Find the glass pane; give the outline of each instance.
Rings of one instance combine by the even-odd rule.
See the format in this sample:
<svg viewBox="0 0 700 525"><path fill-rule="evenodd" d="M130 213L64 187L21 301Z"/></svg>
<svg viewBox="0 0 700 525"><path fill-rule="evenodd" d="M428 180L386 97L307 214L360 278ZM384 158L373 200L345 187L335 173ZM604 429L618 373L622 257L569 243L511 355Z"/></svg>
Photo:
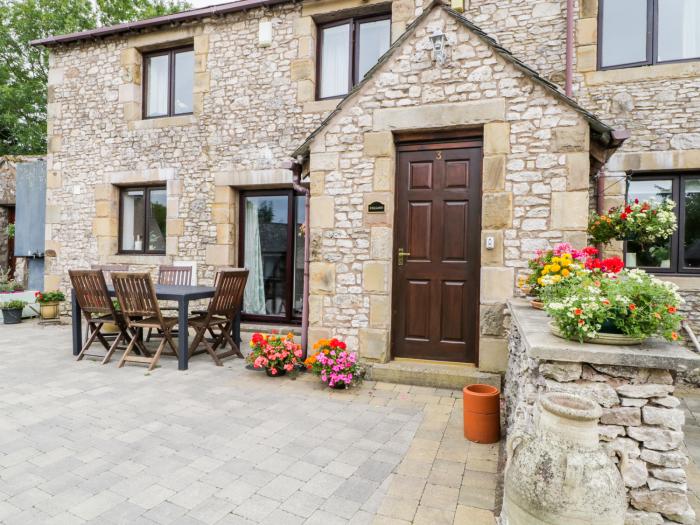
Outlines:
<svg viewBox="0 0 700 525"><path fill-rule="evenodd" d="M161 55L147 58L148 62L147 97L147 110L146 115L150 117L161 116L166 116L168 113L168 67L169 59L167 55Z"/></svg>
<svg viewBox="0 0 700 525"><path fill-rule="evenodd" d="M364 78L365 74L376 64L378 59L387 51L390 46L390 19L361 23L359 27L359 68L358 77L360 81Z"/></svg>
<svg viewBox="0 0 700 525"><path fill-rule="evenodd" d="M294 266L294 280L293 287L294 291L293 298L293 317L301 317L303 308L303 288L304 256L305 226L305 196L295 196L295 204L296 208L295 213Z"/></svg>
<svg viewBox="0 0 700 525"><path fill-rule="evenodd" d="M627 241L626 263L627 267L639 267L670 268L671 262L671 238L670 240L651 246L643 246L635 241ZM630 182L628 192L628 200L631 201L635 199L653 201L658 201L672 197L672 180L645 180L634 180Z"/></svg>
<svg viewBox="0 0 700 525"><path fill-rule="evenodd" d="M630 64L647 61L647 0L606 0L603 4L602 66L610 66Z"/></svg>
<svg viewBox="0 0 700 525"><path fill-rule="evenodd" d="M683 266L687 268L700 268L700 180L695 179L685 181L684 198L685 202L684 243L684 257Z"/></svg>
<svg viewBox="0 0 700 525"><path fill-rule="evenodd" d="M145 217L144 196L144 190L126 190L122 191L121 218L121 249L125 251L143 251L144 245Z"/></svg>
<svg viewBox="0 0 700 525"><path fill-rule="evenodd" d="M185 52L180 52L175 55L175 76L174 99L174 114L192 113L193 86L194 70L194 51L187 51Z"/></svg>
<svg viewBox="0 0 700 525"><path fill-rule="evenodd" d="M700 2L696 0L661 0L658 4L658 61L665 61L700 57Z"/></svg>
<svg viewBox="0 0 700 525"><path fill-rule="evenodd" d="M152 189L149 191L150 195L150 216L148 238L148 250L155 252L165 252L165 246L167 205L166 188L160 189Z"/></svg>
<svg viewBox="0 0 700 525"><path fill-rule="evenodd" d="M344 95L348 92L350 65L349 67L349 36L350 28L349 24L346 24L322 29L321 70L320 98Z"/></svg>
<svg viewBox="0 0 700 525"><path fill-rule="evenodd" d="M286 316L286 258L288 250L288 196L247 196L244 201L245 210L244 229L244 251L245 267L250 271L244 297L244 311L249 314Z"/></svg>

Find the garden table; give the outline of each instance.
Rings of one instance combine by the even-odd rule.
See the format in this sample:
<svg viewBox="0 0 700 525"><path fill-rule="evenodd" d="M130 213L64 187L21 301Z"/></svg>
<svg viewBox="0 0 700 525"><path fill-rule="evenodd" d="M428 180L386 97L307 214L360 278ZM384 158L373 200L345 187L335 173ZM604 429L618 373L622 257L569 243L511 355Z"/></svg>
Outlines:
<svg viewBox="0 0 700 525"><path fill-rule="evenodd" d="M189 306L190 301L212 298L216 288L207 286L189 286L163 285L155 284L156 296L159 300L177 301L179 314L178 331L178 342L179 350L178 369L183 370L188 370L189 351L189 333L187 329ZM73 341L73 355L78 355L82 346L82 321L81 310L76 298L76 294L72 292L72 319ZM234 341L240 346L241 339L240 334L240 311L232 325L231 334ZM113 297L115 294L114 289L111 285L107 287L109 295Z"/></svg>

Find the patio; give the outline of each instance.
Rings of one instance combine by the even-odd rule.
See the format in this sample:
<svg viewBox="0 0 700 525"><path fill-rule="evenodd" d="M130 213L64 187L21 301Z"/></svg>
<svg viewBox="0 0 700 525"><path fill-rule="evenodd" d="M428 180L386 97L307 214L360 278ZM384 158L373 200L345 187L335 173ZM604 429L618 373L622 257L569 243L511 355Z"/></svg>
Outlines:
<svg viewBox="0 0 700 525"><path fill-rule="evenodd" d="M41 326L34 321L1 329L3 357L0 379L4 392L0 402L0 520L4 523L192 523L220 524L269 523L393 523L447 523L492 524L498 465L498 446L469 444L462 436L461 392L369 382L352 391L330 391L310 376L274 379L244 369L241 359L229 360L217 368L207 354L193 357L189 371L178 371L175 358L163 358L153 374L136 365L118 369L115 362L105 366L89 359L76 363L71 355L71 326Z"/></svg>

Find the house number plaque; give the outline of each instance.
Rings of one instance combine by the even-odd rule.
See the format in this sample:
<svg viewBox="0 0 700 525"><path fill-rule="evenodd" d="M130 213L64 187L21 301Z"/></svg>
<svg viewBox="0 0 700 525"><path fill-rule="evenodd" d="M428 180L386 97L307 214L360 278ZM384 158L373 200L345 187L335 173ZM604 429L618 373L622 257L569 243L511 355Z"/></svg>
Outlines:
<svg viewBox="0 0 700 525"><path fill-rule="evenodd" d="M374 201L368 205L368 213L384 213L385 211L385 206L382 202Z"/></svg>

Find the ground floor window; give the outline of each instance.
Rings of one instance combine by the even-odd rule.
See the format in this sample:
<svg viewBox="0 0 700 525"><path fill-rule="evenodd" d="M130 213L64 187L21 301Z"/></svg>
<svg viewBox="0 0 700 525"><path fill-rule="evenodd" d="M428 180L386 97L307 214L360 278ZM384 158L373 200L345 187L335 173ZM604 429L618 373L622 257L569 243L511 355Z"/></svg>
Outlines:
<svg viewBox="0 0 700 525"><path fill-rule="evenodd" d="M292 190L245 191L241 194L240 217L240 258L250 273L244 296L243 312L245 319L290 322L301 318L303 294L304 228L305 219L304 196L295 194Z"/></svg>
<svg viewBox="0 0 700 525"><path fill-rule="evenodd" d="M700 273L700 173L680 173L678 174L648 174L634 175L629 183L627 198L629 202L635 199L656 201L666 198L671 198L677 203L676 212L678 216L678 230L671 239L653 246L642 246L631 240L626 242L626 263L628 267L640 267L656 273Z"/></svg>
<svg viewBox="0 0 700 525"><path fill-rule="evenodd" d="M155 186L153 187L134 187L122 188L120 192L120 210L119 251L123 253L165 254L166 245L167 191L165 186Z"/></svg>

